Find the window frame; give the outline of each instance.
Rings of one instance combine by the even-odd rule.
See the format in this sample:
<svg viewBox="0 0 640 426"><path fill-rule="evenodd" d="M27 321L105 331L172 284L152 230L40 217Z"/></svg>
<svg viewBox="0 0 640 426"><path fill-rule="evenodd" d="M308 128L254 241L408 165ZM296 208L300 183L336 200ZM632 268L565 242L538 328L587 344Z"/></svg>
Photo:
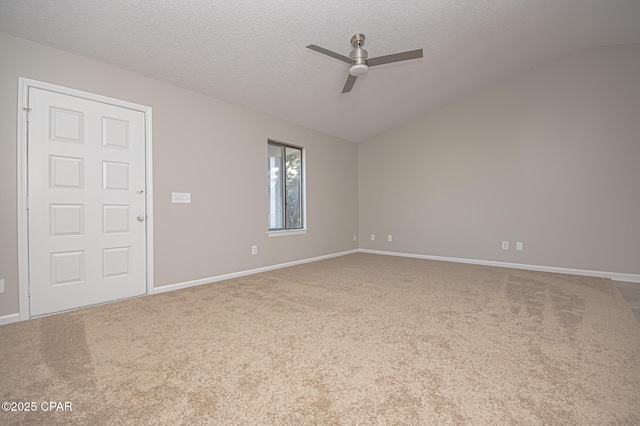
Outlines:
<svg viewBox="0 0 640 426"><path fill-rule="evenodd" d="M268 139L267 148L267 159L269 159L269 146L274 145L283 148L283 164L286 164L286 148L300 150L301 154L301 177L300 189L301 228L269 228L269 223L267 223L267 235L270 237L275 237L293 235L307 234L306 197L306 148L299 146L272 139ZM286 189L286 177L282 178L282 201L284 204L283 209L286 213L286 204L287 200ZM267 160L267 173L269 177L267 188L267 208L269 212L270 206L269 188L270 180L270 174L269 163ZM286 166L283 174L286 176ZM286 218L284 222L286 227Z"/></svg>

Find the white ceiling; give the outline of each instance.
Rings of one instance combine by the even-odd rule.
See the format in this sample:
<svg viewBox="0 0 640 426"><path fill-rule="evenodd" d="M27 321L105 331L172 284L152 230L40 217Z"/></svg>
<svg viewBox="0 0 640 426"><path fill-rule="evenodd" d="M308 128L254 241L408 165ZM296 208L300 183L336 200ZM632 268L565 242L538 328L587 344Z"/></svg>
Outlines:
<svg viewBox="0 0 640 426"><path fill-rule="evenodd" d="M580 48L615 44L640 43L640 0L384 0L345 1L341 0L221 0L0 0L0 31L106 62L229 102L245 106L290 122L359 143L452 101L547 60ZM423 47L425 58L376 67L359 79L350 93L341 94L349 65L305 48L310 43L347 55L351 48L349 41L355 32L365 33L369 58Z"/></svg>

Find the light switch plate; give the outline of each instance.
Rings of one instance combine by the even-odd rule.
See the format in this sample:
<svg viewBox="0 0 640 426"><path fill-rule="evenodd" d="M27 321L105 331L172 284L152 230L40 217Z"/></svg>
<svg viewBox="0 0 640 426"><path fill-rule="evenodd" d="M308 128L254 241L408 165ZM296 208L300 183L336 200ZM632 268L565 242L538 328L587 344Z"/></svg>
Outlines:
<svg viewBox="0 0 640 426"><path fill-rule="evenodd" d="M191 203L191 193L184 193L172 192L172 203Z"/></svg>

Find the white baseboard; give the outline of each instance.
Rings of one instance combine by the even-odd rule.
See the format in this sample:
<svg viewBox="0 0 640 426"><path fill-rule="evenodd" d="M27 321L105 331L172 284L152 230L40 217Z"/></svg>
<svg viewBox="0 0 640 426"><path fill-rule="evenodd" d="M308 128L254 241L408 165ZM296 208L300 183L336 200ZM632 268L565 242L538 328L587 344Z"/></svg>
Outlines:
<svg viewBox="0 0 640 426"><path fill-rule="evenodd" d="M166 285L154 288L154 293L159 293L176 290L189 287L221 281L278 269L322 260L356 253L359 251L355 249L352 250L336 253L310 258L258 268L211 277L194 280L185 282Z"/></svg>
<svg viewBox="0 0 640 426"><path fill-rule="evenodd" d="M358 252L373 254L405 257L432 260L490 266L537 271L549 272L566 274L609 278L615 281L619 281L640 283L640 274L633 274L586 270L522 264L472 259L436 256L415 254L364 249L359 249Z"/></svg>
<svg viewBox="0 0 640 426"><path fill-rule="evenodd" d="M12 323L20 321L20 316L19 312L14 314L0 316L0 325L3 325Z"/></svg>
<svg viewBox="0 0 640 426"><path fill-rule="evenodd" d="M365 249L355 249L346 251L310 258L237 272L158 287L153 289L153 293L161 293L199 285L206 284L288 267L356 253L360 252L372 254L405 257L450 262L471 264L538 271L607 278L617 281L636 283L640 283L640 274L632 274L553 267L471 259L416 254ZM0 326L20 321L20 313L0 316Z"/></svg>

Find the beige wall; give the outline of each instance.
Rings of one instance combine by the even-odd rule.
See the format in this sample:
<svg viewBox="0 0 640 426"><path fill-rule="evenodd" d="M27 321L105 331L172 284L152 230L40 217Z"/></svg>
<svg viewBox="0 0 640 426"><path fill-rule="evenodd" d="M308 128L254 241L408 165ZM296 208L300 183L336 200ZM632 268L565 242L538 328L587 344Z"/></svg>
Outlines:
<svg viewBox="0 0 640 426"><path fill-rule="evenodd" d="M359 224L361 248L420 254L624 273L640 273L640 44L584 50L559 58L441 109L358 146L359 174ZM524 252L515 251L515 241L524 241ZM510 241L510 251L501 250L502 240ZM393 234L393 242L387 242L387 234ZM376 241L370 241L370 234L376 234Z"/></svg>
<svg viewBox="0 0 640 426"><path fill-rule="evenodd" d="M130 72L0 33L0 278L6 279L6 292L0 295L0 316L18 313L17 257L16 152L16 121L18 76L25 77L153 107L155 287L349 250L357 248L351 237L357 233L357 148L355 144L185 90ZM307 150L307 215L309 230L307 235L270 238L266 235L267 219L266 150L267 138L304 146ZM170 204L171 191L192 192L192 205ZM251 245L259 245L259 255L251 256Z"/></svg>
<svg viewBox="0 0 640 426"><path fill-rule="evenodd" d="M22 76L153 107L155 216L155 285L160 286L354 249L353 235L359 230L361 248L420 254L638 274L640 265L640 46L634 45L582 50L543 65L357 146L311 130L59 50L0 34L0 259L0 278L6 279L6 292L0 296L0 316L18 313L16 187L16 119L18 76ZM274 238L266 237L266 143L267 137L307 147L308 235ZM171 191L192 192L192 205L172 205L169 200ZM516 240L525 242L524 252L514 251ZM502 240L510 241L510 251L500 250ZM259 255L251 256L249 246L259 245ZM372 243L368 236L374 232L378 239ZM386 242L387 234L393 234L393 242Z"/></svg>

